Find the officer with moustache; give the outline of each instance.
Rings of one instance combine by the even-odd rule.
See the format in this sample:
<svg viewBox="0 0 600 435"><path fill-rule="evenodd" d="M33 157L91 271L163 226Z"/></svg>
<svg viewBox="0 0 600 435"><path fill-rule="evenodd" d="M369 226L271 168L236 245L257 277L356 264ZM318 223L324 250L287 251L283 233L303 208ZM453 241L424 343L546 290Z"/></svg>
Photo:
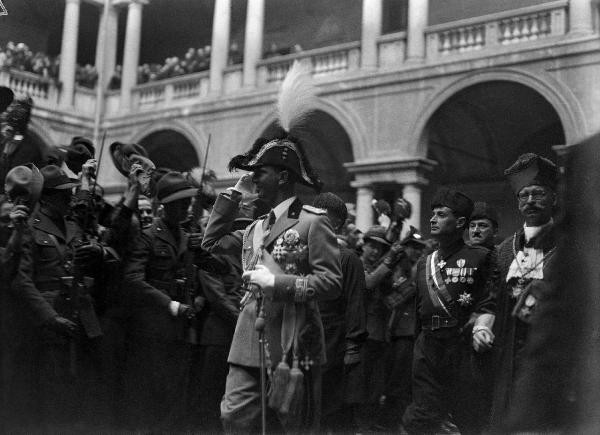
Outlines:
<svg viewBox="0 0 600 435"><path fill-rule="evenodd" d="M559 173L555 164L547 159L531 152L520 156L514 164L504 172L507 177L515 194L519 211L524 221L523 226L498 246L498 305L495 331L498 338L498 352L497 373L494 391L492 414L492 424L497 428L501 428L514 395L515 381L523 368L522 361L522 352L528 340L531 324L539 305L547 298L551 283L550 276L556 265L555 253L557 244L558 231L554 223L553 216L557 201L556 191Z"/></svg>
<svg viewBox="0 0 600 435"><path fill-rule="evenodd" d="M482 246L493 250L495 246L495 240L499 229L497 212L487 202L476 202L469 221L469 244L476 246Z"/></svg>
<svg viewBox="0 0 600 435"><path fill-rule="evenodd" d="M491 329L495 306L492 289L495 267L490 251L484 248L465 245L463 234L473 209L473 201L461 192L441 187L432 200L431 234L439 243L439 249L418 261L416 280L417 298L418 334L415 344L413 361L412 402L405 411L403 422L405 429L410 433L451 433L456 431L455 422L461 430L461 422L469 410L454 405L460 404L461 386L457 385L462 351L467 346L473 346L476 351L484 351L490 348L494 339Z"/></svg>

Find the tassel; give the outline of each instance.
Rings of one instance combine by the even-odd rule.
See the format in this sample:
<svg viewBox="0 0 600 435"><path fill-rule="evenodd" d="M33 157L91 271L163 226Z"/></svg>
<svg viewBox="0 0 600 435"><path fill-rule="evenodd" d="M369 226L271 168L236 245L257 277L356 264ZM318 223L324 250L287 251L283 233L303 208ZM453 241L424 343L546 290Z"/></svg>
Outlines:
<svg viewBox="0 0 600 435"><path fill-rule="evenodd" d="M284 399L290 378L290 367L283 359L276 368L272 376L271 393L269 399L269 407L276 410L279 409Z"/></svg>
<svg viewBox="0 0 600 435"><path fill-rule="evenodd" d="M298 366L298 359L294 357L293 366L290 372L290 378L282 405L279 409L279 413L286 415L289 413L296 416L301 408L303 402L304 388L304 375Z"/></svg>

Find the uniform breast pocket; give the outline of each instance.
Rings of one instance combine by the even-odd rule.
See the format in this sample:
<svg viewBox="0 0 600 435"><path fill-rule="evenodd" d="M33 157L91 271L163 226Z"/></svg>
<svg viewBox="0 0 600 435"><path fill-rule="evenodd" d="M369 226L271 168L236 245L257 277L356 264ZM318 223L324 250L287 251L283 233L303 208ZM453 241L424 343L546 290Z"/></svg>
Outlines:
<svg viewBox="0 0 600 435"><path fill-rule="evenodd" d="M169 249L166 247L159 246L154 249L153 254L153 260L151 265L150 263L150 267L160 270L167 270L173 267L174 263L174 257L171 253Z"/></svg>
<svg viewBox="0 0 600 435"><path fill-rule="evenodd" d="M40 261L46 262L57 261L59 258L59 254L56 247L52 241L48 237L40 236L36 236L35 239L36 250L38 255L37 256Z"/></svg>

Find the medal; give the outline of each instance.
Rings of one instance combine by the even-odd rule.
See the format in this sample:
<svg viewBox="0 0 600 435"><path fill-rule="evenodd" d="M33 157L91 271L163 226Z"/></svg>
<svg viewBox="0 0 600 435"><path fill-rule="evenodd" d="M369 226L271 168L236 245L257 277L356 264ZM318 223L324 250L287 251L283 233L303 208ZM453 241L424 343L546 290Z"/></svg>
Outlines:
<svg viewBox="0 0 600 435"><path fill-rule="evenodd" d="M460 279L456 276L454 276L451 281L454 283L457 283L459 280Z"/></svg>
<svg viewBox="0 0 600 435"><path fill-rule="evenodd" d="M470 277L467 278L467 283L469 284L473 284L474 282L474 278Z"/></svg>
<svg viewBox="0 0 600 435"><path fill-rule="evenodd" d="M459 280L461 283L465 283L466 282L466 278L463 276L461 276Z"/></svg>
<svg viewBox="0 0 600 435"><path fill-rule="evenodd" d="M457 265L459 268L463 268L465 266L466 262L466 260L464 259L460 259L458 260L457 261Z"/></svg>
<svg viewBox="0 0 600 435"><path fill-rule="evenodd" d="M444 268L444 267L446 264L447 263L443 260L440 260L437 264L437 265L440 269Z"/></svg>

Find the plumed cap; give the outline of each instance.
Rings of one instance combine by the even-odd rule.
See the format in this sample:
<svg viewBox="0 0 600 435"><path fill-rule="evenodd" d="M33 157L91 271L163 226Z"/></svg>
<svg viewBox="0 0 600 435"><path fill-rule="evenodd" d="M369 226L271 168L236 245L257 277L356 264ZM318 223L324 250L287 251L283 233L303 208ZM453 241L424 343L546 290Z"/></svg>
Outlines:
<svg viewBox="0 0 600 435"><path fill-rule="evenodd" d="M444 206L452 209L455 215L468 218L471 216L474 205L472 200L467 196L461 192L446 187L442 187L435 194L431 202L431 208L432 210L437 207Z"/></svg>
<svg viewBox="0 0 600 435"><path fill-rule="evenodd" d="M366 242L370 240L380 243L386 246L392 245L387 241L385 237L388 230L383 226L379 225L375 225L370 227L364 235L362 239Z"/></svg>
<svg viewBox="0 0 600 435"><path fill-rule="evenodd" d="M161 204L169 203L181 199L194 197L198 193L198 188L193 188L184 175L179 172L172 171L162 176L156 186L156 194L158 199Z"/></svg>
<svg viewBox="0 0 600 435"><path fill-rule="evenodd" d="M229 164L229 170L238 169L252 171L261 166L273 166L287 169L296 175L297 181L318 191L322 188L323 183L313 171L305 155L299 140L287 135L283 137L278 137L270 140L263 138L256 141L251 150L244 154L239 155L232 158Z"/></svg>
<svg viewBox="0 0 600 435"><path fill-rule="evenodd" d="M475 202L473 210L470 217L470 220L485 219L490 220L497 227L499 222L498 215L495 209L485 202Z"/></svg>
<svg viewBox="0 0 600 435"><path fill-rule="evenodd" d="M539 185L548 187L555 191L558 181L559 172L556 165L550 160L533 153L527 153L521 155L514 164L504 171L504 175L507 177L514 192L517 194L525 187L533 185Z"/></svg>

